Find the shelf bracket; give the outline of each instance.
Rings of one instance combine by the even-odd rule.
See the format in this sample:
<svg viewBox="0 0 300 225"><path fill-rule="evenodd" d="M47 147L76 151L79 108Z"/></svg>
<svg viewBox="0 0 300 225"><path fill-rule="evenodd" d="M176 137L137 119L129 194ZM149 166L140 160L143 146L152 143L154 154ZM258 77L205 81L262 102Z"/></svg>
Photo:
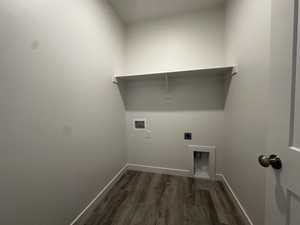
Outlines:
<svg viewBox="0 0 300 225"><path fill-rule="evenodd" d="M114 76L112 76L112 81L113 83L118 85L119 83L116 77Z"/></svg>
<svg viewBox="0 0 300 225"><path fill-rule="evenodd" d="M238 74L238 66L236 65L234 66L233 66L231 71L224 76L225 81L226 80L230 80L231 79Z"/></svg>
<svg viewBox="0 0 300 225"><path fill-rule="evenodd" d="M169 79L168 74L165 74L165 89L168 94L169 91Z"/></svg>
<svg viewBox="0 0 300 225"><path fill-rule="evenodd" d="M232 74L230 75L234 76L238 74L238 66L236 65L233 67Z"/></svg>

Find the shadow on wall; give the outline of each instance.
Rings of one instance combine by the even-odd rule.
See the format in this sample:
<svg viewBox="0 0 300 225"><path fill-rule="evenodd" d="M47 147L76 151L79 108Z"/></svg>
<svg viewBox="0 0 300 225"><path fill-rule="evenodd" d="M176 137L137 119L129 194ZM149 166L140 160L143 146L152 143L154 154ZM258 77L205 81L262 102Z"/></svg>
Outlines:
<svg viewBox="0 0 300 225"><path fill-rule="evenodd" d="M202 74L198 72L195 74L177 74L176 76L168 75L168 86L164 76L156 77L137 77L122 81L120 84L120 91L127 111L174 111L199 110L203 111L208 110L224 110L226 93L225 89L227 81L224 75L213 72Z"/></svg>

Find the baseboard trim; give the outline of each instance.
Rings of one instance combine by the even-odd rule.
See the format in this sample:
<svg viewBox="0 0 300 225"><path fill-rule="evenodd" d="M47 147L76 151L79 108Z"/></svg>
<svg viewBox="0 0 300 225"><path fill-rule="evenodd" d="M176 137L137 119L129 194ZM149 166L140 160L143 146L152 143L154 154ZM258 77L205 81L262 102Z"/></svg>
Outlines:
<svg viewBox="0 0 300 225"><path fill-rule="evenodd" d="M127 169L130 170L140 171L145 172L149 172L154 173L171 175L182 176L191 176L191 171L189 170L180 169L161 167L144 165L140 164L127 163Z"/></svg>
<svg viewBox="0 0 300 225"><path fill-rule="evenodd" d="M82 211L70 224L71 225L82 225L88 217L89 213L91 213L92 206L95 206L95 203L109 191L113 186L121 177L127 170L127 164L125 164L111 180L105 185L97 195Z"/></svg>
<svg viewBox="0 0 300 225"><path fill-rule="evenodd" d="M217 180L219 180L224 183L227 190L231 196L234 201L235 205L240 209L242 215L245 222L246 223L249 225L254 225L254 224L247 213L245 209L241 203L237 196L233 190L225 176L222 174L216 174Z"/></svg>

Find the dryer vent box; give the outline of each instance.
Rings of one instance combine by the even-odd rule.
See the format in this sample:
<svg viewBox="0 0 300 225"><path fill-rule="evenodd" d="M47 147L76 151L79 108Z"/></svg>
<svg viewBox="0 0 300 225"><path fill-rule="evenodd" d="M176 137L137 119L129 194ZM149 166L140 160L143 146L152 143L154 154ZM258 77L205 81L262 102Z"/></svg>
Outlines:
<svg viewBox="0 0 300 225"><path fill-rule="evenodd" d="M146 129L146 120L144 119L136 119L132 122L134 122L134 128L139 130L142 129Z"/></svg>

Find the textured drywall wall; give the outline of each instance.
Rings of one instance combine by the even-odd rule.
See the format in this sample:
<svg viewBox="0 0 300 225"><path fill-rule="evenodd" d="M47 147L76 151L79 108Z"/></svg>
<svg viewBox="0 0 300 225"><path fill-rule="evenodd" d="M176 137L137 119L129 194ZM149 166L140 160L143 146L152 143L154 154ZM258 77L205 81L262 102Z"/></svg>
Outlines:
<svg viewBox="0 0 300 225"><path fill-rule="evenodd" d="M141 79L127 83L126 100L126 110L128 149L128 159L130 163L134 163L152 166L156 166L187 170L190 170L193 166L191 159L193 154L187 149L187 145L191 144L209 146L217 146L217 166L219 173L222 168L223 133L224 111L224 82L223 77L211 74L206 75L184 76L173 78L169 78L169 90L166 92L163 79ZM147 118L147 132L133 129L133 119ZM184 132L193 132L193 139L190 141L184 141Z"/></svg>
<svg viewBox="0 0 300 225"><path fill-rule="evenodd" d="M271 1L247 0L231 0L227 2L226 19L226 28L227 62L237 64L238 66L238 75L232 78L228 91L225 107L225 121L226 147L224 157L224 168L225 174L230 184L247 212L255 224L260 225L264 224L265 194L265 169L259 166L257 159L259 155L265 153L266 149L268 102L269 74L270 24Z"/></svg>
<svg viewBox="0 0 300 225"><path fill-rule="evenodd" d="M77 216L126 162L125 139L125 114L119 91L111 82L111 76L121 68L123 27L106 1L96 0L63 0L1 0L0 5L0 125L0 223L8 225L67 225Z"/></svg>
<svg viewBox="0 0 300 225"><path fill-rule="evenodd" d="M130 74L149 73L154 72L182 70L202 67L219 66L224 64L224 8L220 7L214 9L204 10L186 14L146 21L129 25L127 29L126 42L125 72Z"/></svg>
<svg viewBox="0 0 300 225"><path fill-rule="evenodd" d="M129 163L188 170L192 167L191 157L192 153L187 150L187 144L206 145L217 145L217 171L221 172L222 166L224 107L224 77L209 72L209 74L198 74L190 76L181 75L176 77L169 76L169 90L166 90L164 78L137 79L126 82L122 90L126 107L128 158ZM216 8L173 17L161 18L129 25L127 29L125 71L134 74L167 71L172 71L223 65L224 61L224 8ZM132 127L134 118L147 118L149 132L137 131ZM193 131L193 141L183 141L185 131Z"/></svg>

